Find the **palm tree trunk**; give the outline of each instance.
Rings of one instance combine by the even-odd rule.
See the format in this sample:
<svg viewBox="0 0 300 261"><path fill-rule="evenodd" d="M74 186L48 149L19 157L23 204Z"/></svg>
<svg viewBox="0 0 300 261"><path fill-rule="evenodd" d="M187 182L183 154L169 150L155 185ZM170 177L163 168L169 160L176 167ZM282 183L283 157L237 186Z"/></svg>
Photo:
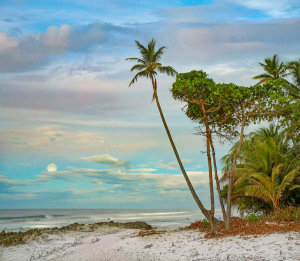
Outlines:
<svg viewBox="0 0 300 261"><path fill-rule="evenodd" d="M152 84L153 86L154 96L160 115L162 121L168 137L180 168L183 175L185 179L191 193L195 201L205 217L209 220L210 220L210 215L208 211L205 208L197 195L189 178L185 170L178 153L176 147L174 143L168 127L163 114L159 101L156 90L157 90L156 82L154 80L153 75L151 75Z"/></svg>

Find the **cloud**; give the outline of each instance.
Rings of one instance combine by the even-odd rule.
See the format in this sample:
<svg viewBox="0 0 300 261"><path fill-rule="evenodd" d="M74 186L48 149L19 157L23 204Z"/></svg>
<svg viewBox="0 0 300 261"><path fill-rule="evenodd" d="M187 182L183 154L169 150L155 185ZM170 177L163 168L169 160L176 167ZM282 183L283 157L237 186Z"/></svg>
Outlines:
<svg viewBox="0 0 300 261"><path fill-rule="evenodd" d="M2 184L2 185L7 187L16 186L23 186L32 185L33 180L17 180L11 179L7 176L2 174L0 174L0 184Z"/></svg>
<svg viewBox="0 0 300 261"><path fill-rule="evenodd" d="M248 7L246 8L259 10L273 17L279 18L288 17L295 17L299 16L300 12L300 5L298 0L263 0L265 1L257 0L242 0L244 1L236 0L230 0L230 2L232 2L238 5Z"/></svg>
<svg viewBox="0 0 300 261"><path fill-rule="evenodd" d="M131 169L128 171L133 172L154 172L158 170L154 168L138 168L136 169Z"/></svg>
<svg viewBox="0 0 300 261"><path fill-rule="evenodd" d="M158 161L157 168L160 168L172 170L177 169L175 168L169 164L166 164L160 161L159 163Z"/></svg>
<svg viewBox="0 0 300 261"><path fill-rule="evenodd" d="M56 125L43 125L30 129L8 129L0 130L1 136L4 138L0 140L1 148L7 150L7 151L16 149L21 150L29 150L44 151L48 152L53 150L57 151L61 151L63 153L66 151L91 151L93 148L99 150L99 148L103 147L104 141L102 133L94 131L86 131L76 130L68 128L61 128Z"/></svg>
<svg viewBox="0 0 300 261"><path fill-rule="evenodd" d="M60 125L53 123L59 123L54 119L52 122L51 116L47 113L39 119L32 119L27 113L23 114L24 111L10 116L10 120L6 118L8 122L18 122L18 126L8 127L11 124L7 124L7 127L1 125L0 132L2 139L0 139L0 146L2 151L24 153L29 151L39 151L40 153L56 155L64 158L68 157L72 158L84 155L103 153L129 153L146 149L150 149L157 147L158 141L149 138L153 133L152 128L147 128L142 132L137 133L132 131L134 124L129 124L127 128L125 122L118 130L118 132L115 132L117 124L101 121L94 127L95 123L89 124L87 116L87 126L82 126L77 123L73 124L70 115L61 116L59 120ZM33 122L35 124L23 125L24 119L29 123ZM26 115L29 117L21 117L21 115ZM63 122L64 117L66 117L66 122ZM9 115L5 114L4 118ZM48 125L44 125L47 121ZM72 150L72 154L68 153Z"/></svg>
<svg viewBox="0 0 300 261"><path fill-rule="evenodd" d="M27 199L25 200L31 199L35 199L39 197L34 193L16 191L8 194L0 193L0 198L6 200L22 200Z"/></svg>
<svg viewBox="0 0 300 261"><path fill-rule="evenodd" d="M13 48L17 47L18 43L17 42L14 38L9 37L4 33L0 33L0 55L1 53Z"/></svg>
<svg viewBox="0 0 300 261"><path fill-rule="evenodd" d="M81 176L73 172L71 176L69 171L58 171L52 172L44 171L40 173L42 174L36 175L37 179L34 181L39 182L43 182L53 180L58 180L71 181L75 181L79 179L80 177Z"/></svg>
<svg viewBox="0 0 300 261"><path fill-rule="evenodd" d="M299 45L297 44L300 40L300 36L298 30L300 23L300 19L288 19L286 20L280 20L251 22L207 24L195 23L197 24L181 24L174 26L170 25L166 27L165 32L169 31L168 36L162 34L161 41L165 42L168 47L168 51L166 54L168 61L176 63L189 61L190 65L198 64L198 66L224 63L229 64L228 60L232 63L246 64L247 59L259 61L260 55L264 57L269 54L279 53L285 55L299 52ZM287 44L289 48L284 48Z"/></svg>
<svg viewBox="0 0 300 261"><path fill-rule="evenodd" d="M175 24L182 23L189 23L192 25L195 23L209 24L238 22L245 21L254 21L260 19L273 18L294 18L299 17L300 9L299 0L263 0L265 1L257 0L216 0L212 3L193 6L192 5L186 6L164 8L157 11L159 14L166 18L166 22Z"/></svg>
<svg viewBox="0 0 300 261"><path fill-rule="evenodd" d="M141 192L145 190L151 191L155 190L186 190L187 186L184 178L182 174L171 174L144 172L129 172L125 169L98 169L76 168L71 168L67 171L57 171L52 173L44 172L40 175L36 176L42 181L46 181L60 179L73 181L87 178L91 180L91 183L101 182L100 185L117 185L118 190L123 191L128 191L137 190ZM195 187L208 187L208 172L188 171L187 173Z"/></svg>
<svg viewBox="0 0 300 261"><path fill-rule="evenodd" d="M52 26L48 27L43 36L42 34L41 40L44 45L54 52L62 52L67 49L71 47L69 40L71 38L72 28L70 25L61 25L60 27Z"/></svg>
<svg viewBox="0 0 300 261"><path fill-rule="evenodd" d="M81 157L81 160L85 160L83 161L98 163L110 166L111 167L121 167L130 168L132 165L128 162L123 161L113 157L112 156L108 154L103 154L105 155L96 155L84 157Z"/></svg>
<svg viewBox="0 0 300 261"><path fill-rule="evenodd" d="M34 184L36 180L21 180L11 179L7 176L2 174L0 174L0 199L10 200L29 199L34 198L35 194L30 191L13 189L15 188L13 187L22 187L26 186L26 187L30 186Z"/></svg>
<svg viewBox="0 0 300 261"><path fill-rule="evenodd" d="M115 203L122 202L130 204L136 202L154 202L159 196L159 200L168 200L175 197L185 200L188 194L188 188L182 174L151 173L148 168L146 172L137 171L133 172L126 169L99 169L77 168L69 167L68 170L52 172L43 172L30 181L23 181L11 180L7 177L2 175L0 182L0 199L17 201L28 200L32 202L36 200L49 203L59 200L61 204L68 202L88 203L89 202ZM208 190L208 173L204 172L188 171L187 173L196 190L203 189ZM62 180L65 184L64 188L59 190L49 188L50 184L56 184L56 180ZM14 189L15 186L26 186L26 190ZM26 185L38 185L38 190L36 186L29 187ZM72 184L71 189L67 184Z"/></svg>
<svg viewBox="0 0 300 261"><path fill-rule="evenodd" d="M49 26L46 31L40 34L30 34L19 37L11 37L4 33L0 33L0 72L18 72L31 70L44 65L51 60L51 57L68 52L87 52L95 48L100 48L103 43L110 41L114 34L122 32L126 33L128 29L114 26L109 24L90 23L92 24L72 26L67 24L59 26Z"/></svg>
<svg viewBox="0 0 300 261"><path fill-rule="evenodd" d="M166 23L178 25L179 24L189 24L193 26L196 23L207 24L211 24L222 23L230 21L238 21L250 19L252 15L256 14L259 12L250 10L247 8L242 8L236 9L236 4L234 4L229 1L221 1L216 0L213 4L195 5L184 6L176 7L171 7L163 9L156 11L165 18Z"/></svg>
<svg viewBox="0 0 300 261"><path fill-rule="evenodd" d="M160 168L172 170L176 169L177 166L178 168L178 163L177 161L171 162L170 162L166 164L161 161L159 161L157 165L158 168ZM193 160L187 159L182 159L182 161L181 159L182 163L189 163Z"/></svg>

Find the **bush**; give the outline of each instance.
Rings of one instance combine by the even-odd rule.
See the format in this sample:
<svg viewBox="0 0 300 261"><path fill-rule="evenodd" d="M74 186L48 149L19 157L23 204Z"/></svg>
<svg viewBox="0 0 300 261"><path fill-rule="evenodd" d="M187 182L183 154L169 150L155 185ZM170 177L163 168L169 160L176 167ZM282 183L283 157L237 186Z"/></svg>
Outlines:
<svg viewBox="0 0 300 261"><path fill-rule="evenodd" d="M275 211L266 217L267 220L276 221L282 221L295 222L299 222L300 220L300 208L298 207L289 206L289 207Z"/></svg>
<svg viewBox="0 0 300 261"><path fill-rule="evenodd" d="M256 222L260 220L260 217L256 215L253 213L251 213L248 217L248 221L251 222Z"/></svg>
<svg viewBox="0 0 300 261"><path fill-rule="evenodd" d="M210 222L206 219L203 219L202 222L205 226L209 227L210 226Z"/></svg>

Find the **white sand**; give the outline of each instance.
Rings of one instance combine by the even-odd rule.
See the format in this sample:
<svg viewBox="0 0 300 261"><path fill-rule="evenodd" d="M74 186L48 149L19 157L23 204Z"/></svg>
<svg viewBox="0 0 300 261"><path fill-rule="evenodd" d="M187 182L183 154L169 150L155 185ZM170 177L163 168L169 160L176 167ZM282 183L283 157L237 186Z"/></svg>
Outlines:
<svg viewBox="0 0 300 261"><path fill-rule="evenodd" d="M138 235L139 230L129 230L113 228L103 228L94 232L74 232L57 234L44 237L27 244L11 247L5 247L0 250L0 260L6 261L15 260L19 261L48 260L75 261L123 260L121 261L132 260L273 260L300 260L300 234L295 232L280 234L261 235L255 238L251 236L247 240L238 236L218 239L205 239L204 234L193 230L183 231L170 230L163 234L140 237Z"/></svg>

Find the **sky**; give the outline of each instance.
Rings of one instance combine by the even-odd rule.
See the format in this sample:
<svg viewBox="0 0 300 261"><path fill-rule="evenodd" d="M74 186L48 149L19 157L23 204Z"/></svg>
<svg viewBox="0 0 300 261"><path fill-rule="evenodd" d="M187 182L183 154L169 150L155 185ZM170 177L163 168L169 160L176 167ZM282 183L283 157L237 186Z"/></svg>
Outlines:
<svg viewBox="0 0 300 261"><path fill-rule="evenodd" d="M124 59L140 56L133 40L146 44L154 37L158 47L163 45L167 47L161 63L174 67L179 72L204 69L216 82L233 82L246 87L257 83L251 78L263 71L257 63L276 54L284 61L298 59L300 51L300 0L172 0L168 1L124 0L47 0L0 0L0 208L115 208L190 209L197 208L182 176L159 116L155 103L151 103L152 93L150 80L141 79L129 89L128 84L134 75L129 68L134 64ZM205 206L209 207L207 163L204 152L205 144L202 138L194 134L197 124L188 119L182 110L183 104L173 100L170 91L174 78L158 74L158 94L168 124L188 174ZM220 158L227 153L230 144L216 143L218 166L221 170ZM46 168L52 162L57 168Z"/></svg>

